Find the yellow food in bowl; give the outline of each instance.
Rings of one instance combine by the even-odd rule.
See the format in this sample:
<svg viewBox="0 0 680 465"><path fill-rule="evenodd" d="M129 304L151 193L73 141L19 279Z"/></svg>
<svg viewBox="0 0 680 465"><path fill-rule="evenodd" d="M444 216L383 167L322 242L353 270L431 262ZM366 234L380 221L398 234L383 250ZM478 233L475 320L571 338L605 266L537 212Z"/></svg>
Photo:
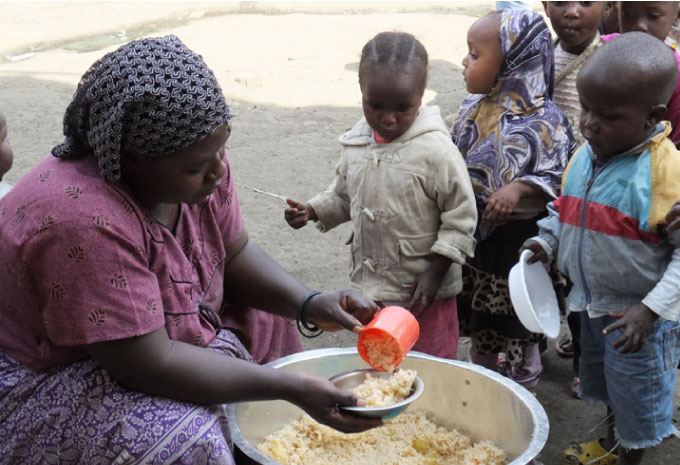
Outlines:
<svg viewBox="0 0 680 465"><path fill-rule="evenodd" d="M412 413L405 413L385 422L384 426L356 434L344 434L315 422L312 418L306 415L269 436L257 447L260 452L285 465L355 465L360 464L383 465L502 465L506 463L505 453L488 440L473 444L469 438L455 430L449 430L434 423L423 410Z"/></svg>
<svg viewBox="0 0 680 465"><path fill-rule="evenodd" d="M351 390L358 396L367 401L367 407L377 407L393 405L405 399L410 395L415 378L417 374L415 370L402 370L396 372L388 378L384 378L367 374L364 383Z"/></svg>

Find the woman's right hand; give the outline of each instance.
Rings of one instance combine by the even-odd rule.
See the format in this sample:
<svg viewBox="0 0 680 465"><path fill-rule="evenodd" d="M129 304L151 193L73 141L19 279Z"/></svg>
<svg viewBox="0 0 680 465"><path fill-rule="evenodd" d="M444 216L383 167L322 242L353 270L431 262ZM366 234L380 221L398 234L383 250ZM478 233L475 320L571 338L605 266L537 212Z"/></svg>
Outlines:
<svg viewBox="0 0 680 465"><path fill-rule="evenodd" d="M380 307L374 302L353 288L326 292L311 298L307 312L307 319L324 331L337 331L343 328L358 334L363 330L363 325L370 322Z"/></svg>
<svg viewBox="0 0 680 465"><path fill-rule="evenodd" d="M308 221L313 221L317 219L316 215L312 207L287 198L286 201L290 207L284 210L284 217L287 223L294 229L299 229L305 226Z"/></svg>
<svg viewBox="0 0 680 465"><path fill-rule="evenodd" d="M301 381L298 385L300 388L292 402L301 408L318 422L345 433L356 433L382 425L382 420L375 418L365 418L343 413L338 407L339 405L356 406L359 400L355 394L338 388L326 379L305 374L300 374ZM365 405L365 401L361 400L361 404Z"/></svg>
<svg viewBox="0 0 680 465"><path fill-rule="evenodd" d="M546 252L543 248L538 242L531 239L527 239L520 248L519 252L520 254L525 250L529 250L533 252L533 255L528 258L527 263L530 264L540 261L546 263L548 262L548 256Z"/></svg>
<svg viewBox="0 0 680 465"><path fill-rule="evenodd" d="M359 402L355 394L338 388L326 379L302 373L274 369L200 347L170 339L164 326L151 333L131 338L95 343L85 346L85 350L126 389L198 404L217 404L250 401L281 399L292 403L301 408L317 421L343 432L358 432L382 425L381 420L358 417L342 413L337 405L355 406Z"/></svg>

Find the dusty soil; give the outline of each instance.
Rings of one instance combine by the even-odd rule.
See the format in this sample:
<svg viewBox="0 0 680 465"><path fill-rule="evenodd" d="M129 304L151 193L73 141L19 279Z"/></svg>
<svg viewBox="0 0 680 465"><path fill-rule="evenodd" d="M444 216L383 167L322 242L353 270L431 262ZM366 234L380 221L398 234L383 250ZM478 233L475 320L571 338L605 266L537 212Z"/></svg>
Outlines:
<svg viewBox="0 0 680 465"><path fill-rule="evenodd" d="M449 3L396 2L382 3L134 2L2 2L0 8L3 26L0 44L0 109L6 114L11 142L16 154L15 166L5 179L13 184L61 139L61 119L79 78L98 57L127 41L145 35L175 34L206 59L217 75L235 117L229 152L249 235L309 287L327 290L347 284L346 226L323 235L311 227L295 232L284 223L282 201L253 192L257 188L305 200L329 184L338 155L337 136L361 117L357 64L362 45L381 30L405 30L416 35L430 52L430 78L424 102L439 105L444 116L453 113L465 95L460 64L466 49L465 35L470 23L492 7L492 3ZM544 355L545 371L536 394L549 415L551 427L548 443L538 459L545 464L561 464L560 452L570 441L592 439L584 432L597 424L605 412L603 407L589 407L568 395L572 361L556 357L552 344ZM680 443L675 438L648 452L645 464L679 463ZM353 334L329 334L305 345L309 347L355 345ZM466 344L461 344L460 357L465 358Z"/></svg>

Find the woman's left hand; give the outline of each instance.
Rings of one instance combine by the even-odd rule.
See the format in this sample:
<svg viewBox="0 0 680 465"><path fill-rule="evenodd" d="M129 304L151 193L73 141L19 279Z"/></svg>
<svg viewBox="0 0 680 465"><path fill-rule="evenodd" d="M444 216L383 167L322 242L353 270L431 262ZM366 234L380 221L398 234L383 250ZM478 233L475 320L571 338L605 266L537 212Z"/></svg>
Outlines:
<svg viewBox="0 0 680 465"><path fill-rule="evenodd" d="M324 331L336 331L344 329L358 333L363 329L363 325L369 323L379 308L377 304L357 291L350 289L346 289L322 293L312 298L307 309L307 319Z"/></svg>

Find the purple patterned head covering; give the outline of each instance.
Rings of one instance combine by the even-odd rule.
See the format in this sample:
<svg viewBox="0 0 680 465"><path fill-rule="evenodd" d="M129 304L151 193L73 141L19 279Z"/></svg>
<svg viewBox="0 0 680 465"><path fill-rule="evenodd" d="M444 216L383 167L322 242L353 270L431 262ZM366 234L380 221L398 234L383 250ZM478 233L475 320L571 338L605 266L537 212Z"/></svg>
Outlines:
<svg viewBox="0 0 680 465"><path fill-rule="evenodd" d="M173 34L159 38L149 38L133 41L106 55L93 64L83 76L64 116L64 142L53 149L53 155L60 158L80 158L93 153L98 159L101 177L113 181L120 178L120 163L121 153L129 151L148 156L162 156L170 154L210 135L231 118L220 87L213 73L200 56L189 49Z"/></svg>
<svg viewBox="0 0 680 465"><path fill-rule="evenodd" d="M503 10L501 14L500 37L504 59L494 87L489 95L474 94L467 97L462 103L451 131L453 140L465 158L480 211L491 194L510 182L521 181L534 185L553 198L559 193L562 174L570 155L576 148L567 118L552 101L554 65L552 40L548 27L540 14L522 10ZM479 237L490 234L491 229Z"/></svg>

